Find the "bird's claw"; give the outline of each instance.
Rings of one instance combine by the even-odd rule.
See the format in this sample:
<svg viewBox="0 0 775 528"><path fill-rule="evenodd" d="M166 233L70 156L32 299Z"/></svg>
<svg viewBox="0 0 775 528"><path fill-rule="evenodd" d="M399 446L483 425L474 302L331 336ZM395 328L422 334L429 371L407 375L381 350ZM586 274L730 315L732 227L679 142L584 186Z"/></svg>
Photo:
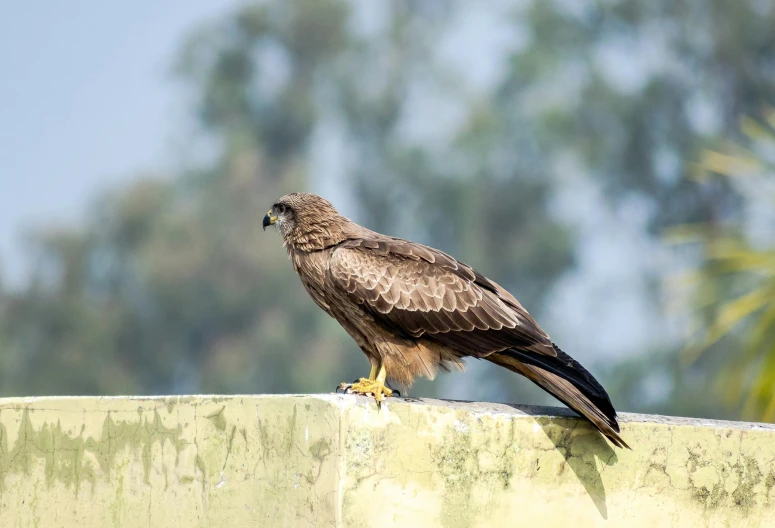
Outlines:
<svg viewBox="0 0 775 528"><path fill-rule="evenodd" d="M379 408L384 398L393 396L395 392L400 395L399 391L394 391L388 387L381 380L373 380L366 378L362 378L352 383L341 383L337 388L337 392L341 391L345 394L356 394L374 397Z"/></svg>
<svg viewBox="0 0 775 528"><path fill-rule="evenodd" d="M336 393L350 394L353 383L348 383L344 382L342 383L336 387Z"/></svg>
<svg viewBox="0 0 775 528"><path fill-rule="evenodd" d="M359 382L361 378L359 378L350 383L344 382L343 382L336 386L335 391L335 393L339 393L340 391L344 394L351 394L350 390L353 385Z"/></svg>

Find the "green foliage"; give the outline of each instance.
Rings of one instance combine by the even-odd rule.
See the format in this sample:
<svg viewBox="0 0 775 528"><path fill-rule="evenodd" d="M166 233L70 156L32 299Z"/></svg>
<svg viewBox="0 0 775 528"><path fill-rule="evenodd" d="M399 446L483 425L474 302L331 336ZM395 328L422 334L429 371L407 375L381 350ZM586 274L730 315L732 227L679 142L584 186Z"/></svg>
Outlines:
<svg viewBox="0 0 775 528"><path fill-rule="evenodd" d="M695 336L684 352L686 362L695 362L702 353L721 348L725 353L717 384L732 405L742 402L742 412L745 417L771 421L775 420L775 248L772 244L775 198L775 109L769 108L763 123L744 118L741 127L746 139L745 146L735 143L726 144L722 151L707 150L698 164L696 177L712 186L719 177L729 181L748 205L749 212L763 211L765 217L747 215L734 217L726 222L676 227L669 233L674 242L689 244L700 250L700 265L682 276L679 283L688 293L694 313Z"/></svg>

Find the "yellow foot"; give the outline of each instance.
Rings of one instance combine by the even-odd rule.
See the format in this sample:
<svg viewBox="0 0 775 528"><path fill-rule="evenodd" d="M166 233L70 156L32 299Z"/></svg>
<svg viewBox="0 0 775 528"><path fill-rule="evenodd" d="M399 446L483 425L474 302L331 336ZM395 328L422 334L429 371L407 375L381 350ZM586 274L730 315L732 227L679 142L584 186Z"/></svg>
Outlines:
<svg viewBox="0 0 775 528"><path fill-rule="evenodd" d="M362 378L354 383L344 383L340 384L339 389L346 393L350 393L373 396L379 406L385 397L389 397L393 395L393 391L385 385L384 381L377 379Z"/></svg>

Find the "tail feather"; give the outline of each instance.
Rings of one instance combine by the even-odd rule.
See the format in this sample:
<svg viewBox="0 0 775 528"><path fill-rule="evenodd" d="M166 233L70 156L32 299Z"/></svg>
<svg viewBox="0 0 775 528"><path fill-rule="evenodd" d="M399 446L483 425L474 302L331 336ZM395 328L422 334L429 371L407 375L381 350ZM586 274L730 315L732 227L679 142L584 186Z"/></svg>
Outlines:
<svg viewBox="0 0 775 528"><path fill-rule="evenodd" d="M526 377L554 396L570 408L586 418L602 432L616 446L630 448L619 434L619 427L615 410L605 390L589 372L555 345L557 356L554 357L516 349L511 349L490 355L486 359Z"/></svg>

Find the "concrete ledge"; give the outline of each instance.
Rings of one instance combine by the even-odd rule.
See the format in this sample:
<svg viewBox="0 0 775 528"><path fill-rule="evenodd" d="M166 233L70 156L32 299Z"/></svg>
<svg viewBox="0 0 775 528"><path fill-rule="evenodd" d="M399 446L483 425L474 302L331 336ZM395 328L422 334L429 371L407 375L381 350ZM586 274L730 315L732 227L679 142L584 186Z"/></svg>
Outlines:
<svg viewBox="0 0 775 528"><path fill-rule="evenodd" d="M339 395L304 396L202 396L142 398L44 398L0 400L0 527L167 527L338 526L466 527L471 526L681 526L773 526L775 519L775 426L623 414L623 436L635 451L614 450L591 427L562 410L428 400L392 400L380 410L367 398Z"/></svg>

